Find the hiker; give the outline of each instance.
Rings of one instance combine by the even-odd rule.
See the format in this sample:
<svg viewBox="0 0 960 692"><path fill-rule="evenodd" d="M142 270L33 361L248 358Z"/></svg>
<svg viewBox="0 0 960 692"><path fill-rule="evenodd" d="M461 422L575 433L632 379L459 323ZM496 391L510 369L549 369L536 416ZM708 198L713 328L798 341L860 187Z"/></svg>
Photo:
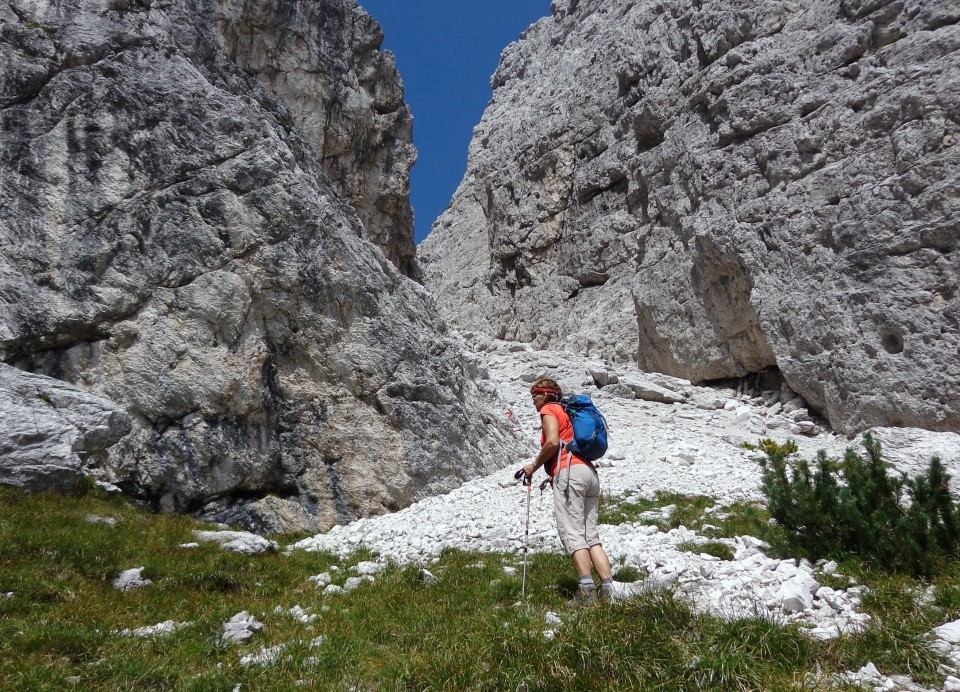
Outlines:
<svg viewBox="0 0 960 692"><path fill-rule="evenodd" d="M534 383L530 390L534 404L540 414L542 426L541 449L535 460L524 467L523 471L529 481L537 469L543 466L550 477L553 487L554 505L559 537L564 548L571 557L579 577L577 599L587 605L595 600L596 587L592 574L594 567L602 580L599 595L602 600L612 600L612 570L608 557L601 544L597 526L598 522L600 487L598 474L593 464L566 450L561 451L561 442L570 442L575 434L569 417L560 404L562 392L558 384L550 378L541 378Z"/></svg>

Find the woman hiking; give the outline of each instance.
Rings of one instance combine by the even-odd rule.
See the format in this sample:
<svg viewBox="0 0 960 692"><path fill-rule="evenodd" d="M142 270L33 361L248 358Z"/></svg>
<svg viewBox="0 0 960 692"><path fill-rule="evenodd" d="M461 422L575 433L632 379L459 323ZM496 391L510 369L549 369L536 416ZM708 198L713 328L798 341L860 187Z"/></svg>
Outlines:
<svg viewBox="0 0 960 692"><path fill-rule="evenodd" d="M550 378L539 378L530 389L534 404L540 414L542 423L541 450L533 462L523 468L528 481L542 465L552 480L555 514L560 541L572 560L579 577L577 600L585 604L593 603L597 594L592 572L595 568L601 580L599 596L602 600L613 600L611 565L601 543L597 529L600 491L599 477L593 464L562 448L562 444L572 441L574 436L572 423L560 403L562 392L558 384Z"/></svg>

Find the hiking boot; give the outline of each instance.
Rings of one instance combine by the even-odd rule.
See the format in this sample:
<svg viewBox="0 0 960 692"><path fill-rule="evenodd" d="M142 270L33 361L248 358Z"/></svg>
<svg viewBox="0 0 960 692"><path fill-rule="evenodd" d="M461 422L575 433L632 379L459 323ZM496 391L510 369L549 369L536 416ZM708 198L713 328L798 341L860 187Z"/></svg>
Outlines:
<svg viewBox="0 0 960 692"><path fill-rule="evenodd" d="M593 605L596 601L596 590L593 588L578 588L574 599L576 604L580 606L588 606Z"/></svg>
<svg viewBox="0 0 960 692"><path fill-rule="evenodd" d="M597 597L600 602L607 603L612 603L616 601L616 596L612 587L610 586L601 585L597 591Z"/></svg>

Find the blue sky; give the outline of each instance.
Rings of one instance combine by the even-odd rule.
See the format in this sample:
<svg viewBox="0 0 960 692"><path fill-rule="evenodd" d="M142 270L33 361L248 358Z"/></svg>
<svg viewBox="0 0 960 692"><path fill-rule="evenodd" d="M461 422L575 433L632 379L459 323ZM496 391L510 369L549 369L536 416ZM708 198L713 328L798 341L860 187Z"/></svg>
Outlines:
<svg viewBox="0 0 960 692"><path fill-rule="evenodd" d="M500 53L510 43L517 40L523 30L540 18L550 14L550 0L359 0L360 4L382 25L385 35L384 48L394 52L405 87L405 97L414 114L414 142L419 152L418 161L411 173L411 199L415 214L415 239L418 243L426 236L437 217L445 210L465 171L467 151L473 128L478 123L492 95L489 81L499 62Z"/></svg>

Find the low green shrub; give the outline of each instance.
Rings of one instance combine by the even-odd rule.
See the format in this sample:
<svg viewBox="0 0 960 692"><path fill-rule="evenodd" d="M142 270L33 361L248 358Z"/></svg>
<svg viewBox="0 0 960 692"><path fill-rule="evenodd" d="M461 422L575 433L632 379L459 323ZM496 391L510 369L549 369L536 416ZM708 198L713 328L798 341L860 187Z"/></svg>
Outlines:
<svg viewBox="0 0 960 692"><path fill-rule="evenodd" d="M950 477L937 457L932 458L926 472L914 478L888 474L879 443L868 432L863 439L866 458L849 448L841 461L830 459L821 449L813 465L802 459L791 459L798 449L792 442L781 445L767 438L755 447L765 454L757 458L763 469L762 485L770 514L784 531L789 547L811 559L858 555L892 571L900 571L917 576L930 576L939 560L956 558L960 529L957 518L960 506L952 500L949 490Z"/></svg>

